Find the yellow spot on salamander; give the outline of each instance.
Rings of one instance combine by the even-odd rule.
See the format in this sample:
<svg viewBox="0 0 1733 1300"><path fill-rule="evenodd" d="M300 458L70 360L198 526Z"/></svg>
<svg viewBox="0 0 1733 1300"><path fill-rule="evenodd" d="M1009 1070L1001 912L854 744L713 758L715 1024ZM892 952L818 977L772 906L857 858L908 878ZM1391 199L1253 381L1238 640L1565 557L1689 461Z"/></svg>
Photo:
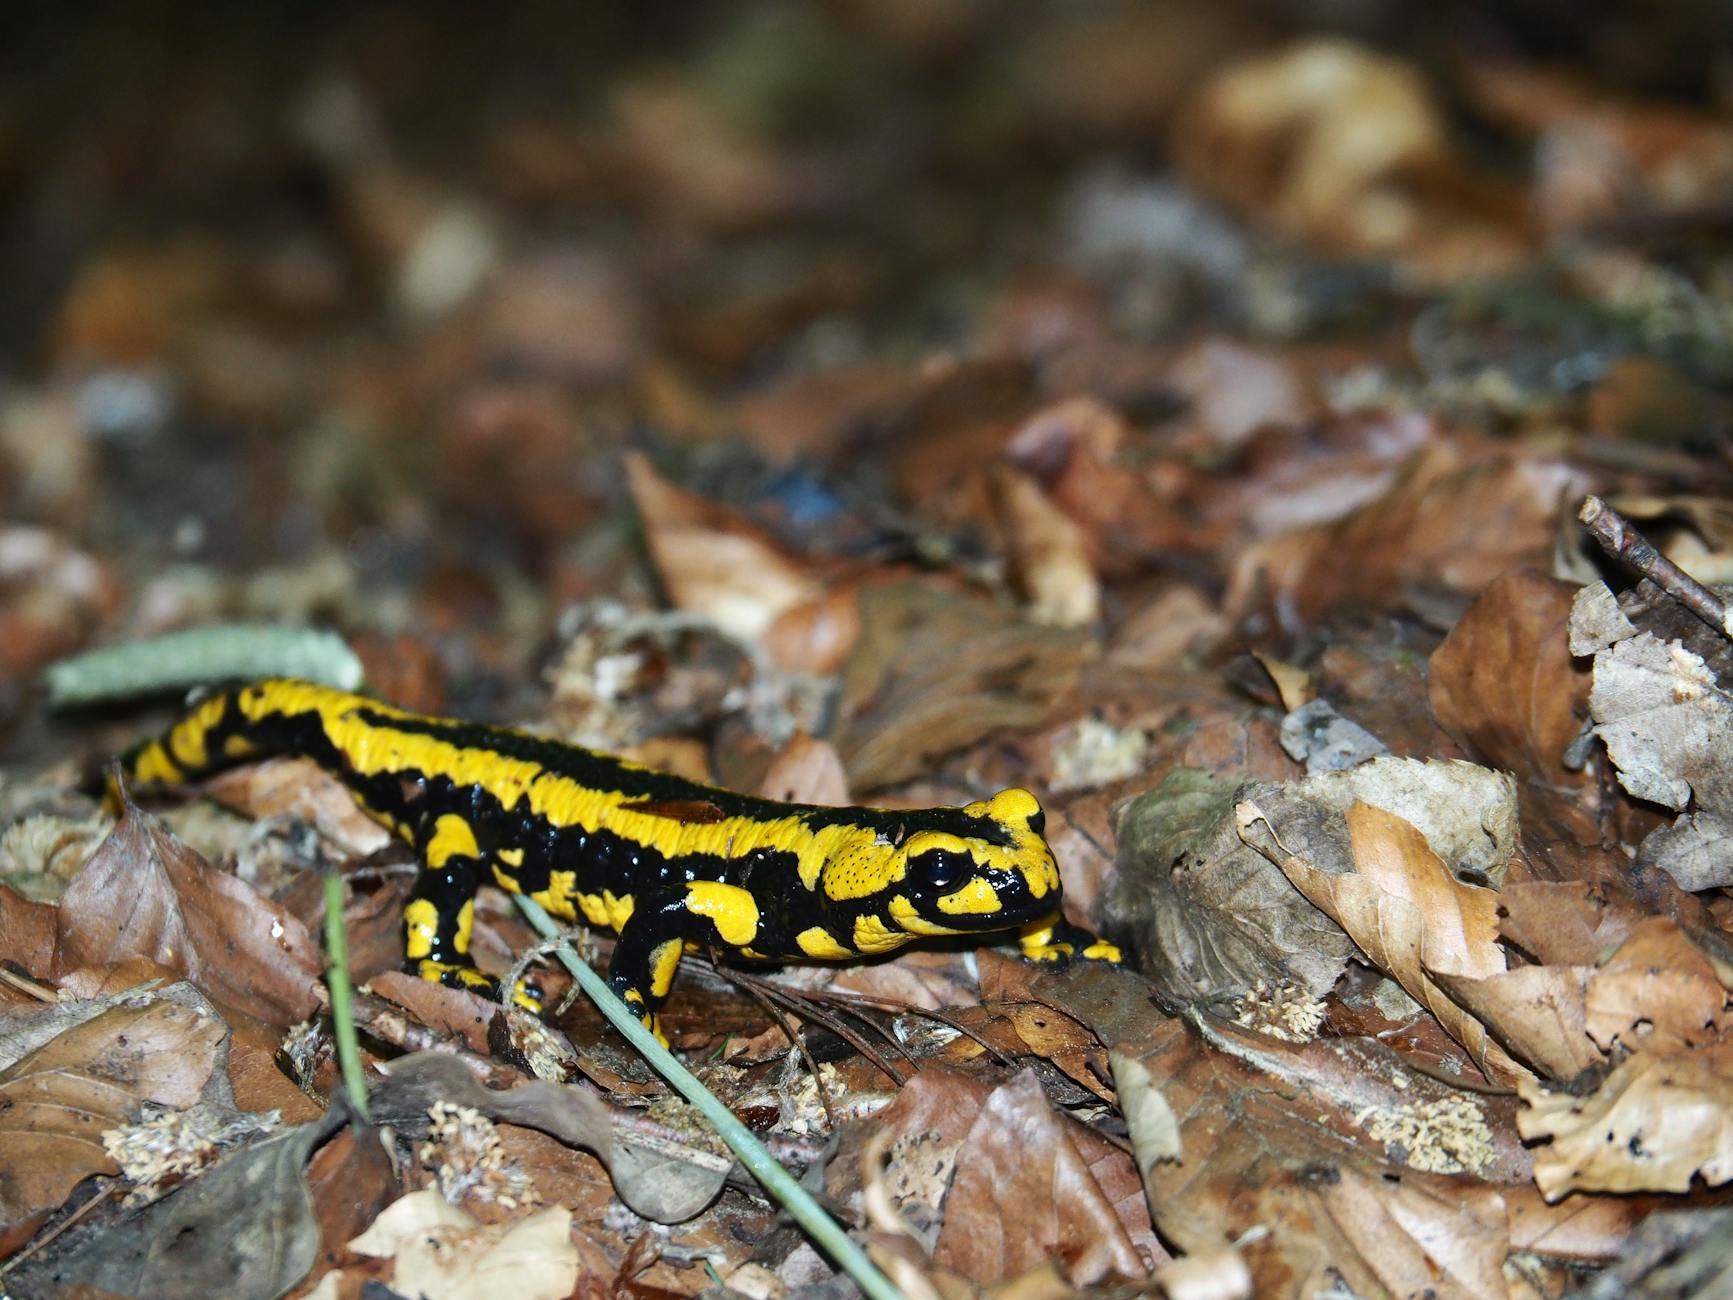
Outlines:
<svg viewBox="0 0 1733 1300"><path fill-rule="evenodd" d="M520 848L502 848L496 851L495 855L500 861L513 868L520 868L524 860L524 850Z"/></svg>
<svg viewBox="0 0 1733 1300"><path fill-rule="evenodd" d="M253 755L257 752L257 746L245 736L237 735L231 735L224 742L223 749L226 757L237 759L243 759Z"/></svg>
<svg viewBox="0 0 1733 1300"><path fill-rule="evenodd" d="M464 903L458 912L454 940L455 951L460 955L468 953L472 936L475 908L473 897Z"/></svg>
<svg viewBox="0 0 1733 1300"><path fill-rule="evenodd" d="M889 901L888 910L893 920L907 933L926 936L947 936L961 933L956 928L933 922L920 915L910 900L901 895L896 895Z"/></svg>
<svg viewBox="0 0 1733 1300"><path fill-rule="evenodd" d="M521 887L516 878L501 870L501 868L495 863L492 867L492 873L498 886L509 893L521 893Z"/></svg>
<svg viewBox="0 0 1733 1300"><path fill-rule="evenodd" d="M906 932L890 929L880 917L874 914L868 914L857 918L854 925L853 938L855 946L861 953L876 954L892 950L904 945L910 937Z"/></svg>
<svg viewBox="0 0 1733 1300"><path fill-rule="evenodd" d="M813 926L796 935L796 942L804 954L815 959L834 960L849 958L857 955L853 950L840 943L821 926Z"/></svg>
<svg viewBox="0 0 1733 1300"><path fill-rule="evenodd" d="M184 767L195 771L207 768L209 761L206 737L211 728L222 718L227 706L227 700L220 695L206 701L175 726L170 733L169 746L176 760Z"/></svg>
<svg viewBox="0 0 1733 1300"><path fill-rule="evenodd" d="M619 896L605 890L603 894L607 925L617 932L623 930L635 910L635 898L630 894Z"/></svg>
<svg viewBox="0 0 1733 1300"><path fill-rule="evenodd" d="M151 742L139 754L133 765L133 774L136 781L142 785L175 783L182 779L182 772L169 756L160 742Z"/></svg>
<svg viewBox="0 0 1733 1300"><path fill-rule="evenodd" d="M577 893L576 872L571 870L550 871L548 883L542 890L533 892L530 897L554 915L566 919L575 919L576 914L572 902Z"/></svg>
<svg viewBox="0 0 1733 1300"><path fill-rule="evenodd" d="M474 833L468 822L459 815L447 813L439 817L435 824L434 833L427 846L425 860L428 867L434 870L440 870L450 858L460 856L474 858L481 856Z"/></svg>
<svg viewBox="0 0 1733 1300"><path fill-rule="evenodd" d="M650 961L650 995L658 999L666 996L671 986L684 950L684 942L675 938L658 945L652 951Z"/></svg>
<svg viewBox="0 0 1733 1300"><path fill-rule="evenodd" d="M430 899L414 899L403 908L406 927L405 955L409 960L425 959L431 954L437 937L438 919L437 909Z"/></svg>
<svg viewBox="0 0 1733 1300"><path fill-rule="evenodd" d="M709 881L696 881L688 883L687 910L712 921L722 942L734 947L744 947L750 944L757 934L760 913L757 903L749 891L739 886Z"/></svg>
<svg viewBox="0 0 1733 1300"><path fill-rule="evenodd" d="M940 896L936 901L940 911L952 915L989 915L1000 911L1002 907L999 897L985 877L975 876L962 888L952 893Z"/></svg>

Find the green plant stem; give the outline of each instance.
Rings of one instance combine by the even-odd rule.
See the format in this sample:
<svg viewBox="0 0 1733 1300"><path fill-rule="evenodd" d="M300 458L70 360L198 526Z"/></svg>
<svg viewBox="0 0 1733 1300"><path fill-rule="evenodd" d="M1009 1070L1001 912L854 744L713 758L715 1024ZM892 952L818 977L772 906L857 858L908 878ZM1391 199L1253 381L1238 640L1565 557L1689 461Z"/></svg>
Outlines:
<svg viewBox="0 0 1733 1300"><path fill-rule="evenodd" d="M561 945L554 953L604 1015L676 1090L701 1112L744 1166L872 1300L902 1300L902 1293L868 1257L865 1252L770 1153L732 1112L675 1058L606 982L567 945ZM550 940L561 932L543 908L524 894L515 894L514 899L539 934Z"/></svg>
<svg viewBox="0 0 1733 1300"><path fill-rule="evenodd" d="M325 931L328 965L327 978L334 1035L340 1069L346 1091L356 1111L364 1121L369 1118L367 1088L360 1057L359 1040L354 1020L344 921L344 884L340 874L334 871L325 875Z"/></svg>

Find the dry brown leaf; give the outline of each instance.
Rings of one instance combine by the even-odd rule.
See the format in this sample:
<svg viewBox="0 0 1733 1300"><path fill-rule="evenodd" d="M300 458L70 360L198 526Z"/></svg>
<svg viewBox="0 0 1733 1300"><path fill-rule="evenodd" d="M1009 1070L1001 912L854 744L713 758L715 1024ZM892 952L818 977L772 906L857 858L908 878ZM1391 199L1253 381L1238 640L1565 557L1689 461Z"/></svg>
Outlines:
<svg viewBox="0 0 1733 1300"><path fill-rule="evenodd" d="M1618 1044L1628 1051L1672 1053L1725 1039L1733 1025L1733 1007L1712 963L1671 919L1658 917L1642 921L1588 980L1585 1001L1587 1033L1608 1053Z"/></svg>
<svg viewBox="0 0 1733 1300"><path fill-rule="evenodd" d="M1075 1284L1088 1285L1110 1277L1141 1278L1147 1270L1096 1178L1072 1142L1068 1127L1054 1112L1033 1072L1027 1072L991 1093L963 1141L945 1208L945 1219L934 1253L935 1262L985 1284L1009 1278L1049 1260L1057 1261Z"/></svg>
<svg viewBox="0 0 1733 1300"><path fill-rule="evenodd" d="M91 1174L115 1174L119 1170L102 1145L103 1131L135 1121L145 1102L180 1110L196 1103L211 1073L226 1029L215 1018L158 997L141 1006L118 1005L68 1029L0 1073L0 1226L60 1204L76 1184Z"/></svg>
<svg viewBox="0 0 1733 1300"><path fill-rule="evenodd" d="M1063 400L1036 412L1014 432L1004 446L1004 458L1036 479L1046 496L1081 529L1087 541L1089 561L1096 572L1109 576L1146 565L1148 561L1196 543L1172 512L1160 509L1145 478L1127 463L1122 451L1135 435L1121 414L1098 398L1085 396Z"/></svg>
<svg viewBox="0 0 1733 1300"><path fill-rule="evenodd" d="M1628 892L1597 881L1526 881L1507 885L1500 893L1501 931L1503 937L1537 960L1548 965L1593 965L1609 952L1649 914Z"/></svg>
<svg viewBox="0 0 1733 1300"><path fill-rule="evenodd" d="M904 581L863 591L863 636L845 666L834 741L857 793L924 774L936 759L998 730L1037 725L1076 683L1087 652L1087 640L1074 630L1035 627L994 603Z"/></svg>
<svg viewBox="0 0 1733 1300"><path fill-rule="evenodd" d="M210 867L199 855L129 804L118 824L63 894L59 907L59 972L141 955L185 975L219 1007L283 1027L309 1016L320 1003L319 983L323 967L318 946L298 919L236 878Z"/></svg>
<svg viewBox="0 0 1733 1300"><path fill-rule="evenodd" d="M1354 852L1355 874L1330 875L1278 848L1282 828L1270 825L1254 803L1241 803L1236 813L1242 836L1270 858L1308 899L1338 922L1370 960L1431 1011L1489 1076L1504 1079L1528 1073L1487 1037L1486 1028L1453 1001L1430 976L1431 969L1483 978L1504 971L1504 954L1497 941L1496 892L1456 882L1421 833L1405 820L1367 804L1357 802L1346 815ZM1278 842L1272 845L1257 838L1252 828L1261 822Z"/></svg>
<svg viewBox="0 0 1733 1300"><path fill-rule="evenodd" d="M1575 587L1538 574L1518 571L1500 576L1484 589L1432 656L1428 670L1428 689L1434 715L1444 728L1469 745L1491 766L1516 773L1545 787L1580 786L1587 778L1585 771L1571 772L1561 762L1566 749L1578 738L1588 714L1589 675L1570 654L1567 629Z"/></svg>
<svg viewBox="0 0 1733 1300"><path fill-rule="evenodd" d="M1030 607L1030 616L1038 623L1055 627L1082 627L1096 622L1101 612L1100 586L1090 556L1090 547L1083 529L1055 505L1032 476L1011 465L1001 463L993 468L992 481L1002 529L1007 538L1019 582Z"/></svg>
<svg viewBox="0 0 1733 1300"><path fill-rule="evenodd" d="M1055 1113L1032 1072L996 1088L939 1069L918 1072L876 1120L895 1135L911 1137L930 1133L958 1150L958 1162L945 1203L934 1263L983 1283L1007 1279L1053 1258L1078 1283L1117 1274L1140 1278L1163 1255L1152 1234L1140 1183L1131 1156Z"/></svg>
<svg viewBox="0 0 1733 1300"><path fill-rule="evenodd" d="M6 959L37 978L47 978L53 970L58 909L53 904L29 900L7 885L0 883L0 951Z"/></svg>
<svg viewBox="0 0 1733 1300"><path fill-rule="evenodd" d="M1567 1092L1552 1092L1533 1081L1519 1081L1518 1089L1528 1108L1518 1113L1517 1126L1525 1140L1551 1139L1551 1144L1535 1151L1535 1182L1550 1202L1576 1190L1616 1192L1650 1191L1687 1192L1697 1176L1713 1187L1733 1179L1733 1043L1722 1042L1692 1051L1669 1054L1641 1052L1620 1063L1591 1095L1580 1097Z"/></svg>

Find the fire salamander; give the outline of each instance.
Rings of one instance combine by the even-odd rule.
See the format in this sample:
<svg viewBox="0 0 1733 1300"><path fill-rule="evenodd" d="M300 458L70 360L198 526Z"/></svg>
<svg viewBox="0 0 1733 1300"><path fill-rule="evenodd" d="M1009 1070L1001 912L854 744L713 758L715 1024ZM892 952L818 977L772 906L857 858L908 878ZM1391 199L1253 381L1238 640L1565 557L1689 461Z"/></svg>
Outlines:
<svg viewBox="0 0 1733 1300"><path fill-rule="evenodd" d="M552 914L617 932L608 982L660 1034L656 1015L684 951L708 948L748 958L775 960L842 959L885 953L917 938L1020 928L1025 955L1041 960L1084 955L1115 961L1118 952L1064 923L1057 912L1062 888L1038 801L1024 789L1010 789L966 806L903 811L787 804L725 791L592 751L510 729L420 716L363 696L301 681L269 679L205 699L162 737L135 746L122 760L123 772L141 788L168 786L271 755L304 756L344 782L365 811L414 847L423 863L405 912L407 968L429 980L496 993L469 955L475 892L484 881L531 896Z"/></svg>

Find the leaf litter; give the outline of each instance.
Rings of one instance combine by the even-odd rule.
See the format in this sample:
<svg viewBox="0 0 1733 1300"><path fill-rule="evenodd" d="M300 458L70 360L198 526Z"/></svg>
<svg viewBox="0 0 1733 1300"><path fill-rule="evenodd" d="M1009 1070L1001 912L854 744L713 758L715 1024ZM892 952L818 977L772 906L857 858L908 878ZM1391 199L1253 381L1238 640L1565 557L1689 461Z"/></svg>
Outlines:
<svg viewBox="0 0 1733 1300"><path fill-rule="evenodd" d="M248 767L109 818L84 779L178 704L48 714L39 673L66 652L235 618L329 627L354 646L379 694L409 707L513 724L780 800L921 808L1025 786L1042 797L1072 922L1105 930L1127 963L1030 967L997 948L937 943L857 966L787 965L749 993L723 963L686 962L665 1017L675 1044L914 1297L1564 1296L1725 1290L1724 1190L1733 1177L1733 642L1727 634L1733 285L1724 226L1733 148L1713 93L1724 32L1703 7L1666 3L1642 26L1590 5L1558 32L1473 4L1474 49L1434 24L1366 24L1376 42L1200 0L1028 8L739 5L650 38L576 13L520 17L490 34L434 12L211 30L205 44L132 40L129 78L49 20L21 38L21 56L65 77L20 83L0 262L19 291L0 339L0 746L0 1286L10 1294L467 1295L840 1294L834 1271L545 963L546 1024L401 973L400 917L414 865L326 774L291 760ZM341 1100L320 940L326 872L340 875L374 1127ZM474 919L477 960L497 977L537 940L491 889Z"/></svg>

